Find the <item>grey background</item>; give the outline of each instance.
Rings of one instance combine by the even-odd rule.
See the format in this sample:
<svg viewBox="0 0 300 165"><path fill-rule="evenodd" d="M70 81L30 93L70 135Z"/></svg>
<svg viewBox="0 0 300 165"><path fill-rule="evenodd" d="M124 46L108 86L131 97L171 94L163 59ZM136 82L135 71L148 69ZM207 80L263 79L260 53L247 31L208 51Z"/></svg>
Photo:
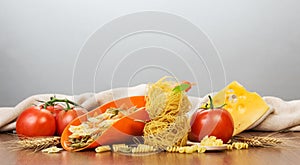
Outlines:
<svg viewBox="0 0 300 165"><path fill-rule="evenodd" d="M116 87L129 86L154 81L162 75L167 74L163 69L169 70L181 79L194 79L184 67L177 67L171 68L171 64L180 66L182 62L179 58L171 59L174 55L159 49L144 49L137 53L146 55L142 59L134 58L135 52L117 67L112 63L123 57L115 56L113 50L100 70L96 70L86 76L94 80L93 82L84 83L85 77L76 76L81 74L77 72L74 73L76 80L72 79L76 58L82 47L91 35L103 25L123 15L147 10L154 11L161 11L175 14L185 18L205 32L211 39L218 50L224 66L226 75L221 72L217 72L210 78L203 69L193 68L197 78L198 87L192 91L190 95L201 96L213 90L218 90L235 79L251 91L255 91L262 95L268 95L277 96L287 100L299 99L300 80L299 76L300 66L300 2L296 0L282 1L278 0L220 1L213 0L209 1L192 1L188 2L155 0L151 1L143 1L139 0L131 1L59 1L55 0L49 1L32 1L0 0L0 106L13 106L25 98L34 94L49 93L78 94L84 92L96 92ZM130 67L130 58L138 64L158 58L152 63L161 62L159 69L148 69L130 79L136 69L126 69L126 64ZM162 36L149 36L145 35L135 37L124 43L139 44L146 38L150 42L139 46L151 46L151 42L158 43L162 41ZM112 71L109 65L111 63L116 71L113 77L105 77L105 71ZM182 51L187 54L179 54L189 61L194 61L194 57L188 57L188 52ZM121 43L115 51L120 51L128 46ZM176 42L171 39L164 39L165 43ZM113 35L114 31L108 31L105 35ZM213 88L209 83L209 79L213 79ZM164 58L154 57L161 53ZM128 23L123 27L132 25ZM86 71L84 66L81 71ZM203 66L199 62L199 67ZM98 66L93 66L95 70Z"/></svg>

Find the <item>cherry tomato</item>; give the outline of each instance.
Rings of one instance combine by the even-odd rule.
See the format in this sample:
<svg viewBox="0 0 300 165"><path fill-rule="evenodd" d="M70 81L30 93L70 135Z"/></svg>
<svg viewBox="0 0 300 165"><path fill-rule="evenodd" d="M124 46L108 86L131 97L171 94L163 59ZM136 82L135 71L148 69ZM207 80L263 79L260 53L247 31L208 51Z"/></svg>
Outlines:
<svg viewBox="0 0 300 165"><path fill-rule="evenodd" d="M181 84L186 84L190 86L186 89L185 88L185 92L188 92L191 88L193 84L191 82L187 81L182 81Z"/></svg>
<svg viewBox="0 0 300 165"><path fill-rule="evenodd" d="M209 96L210 101L210 105L209 109L202 109L198 111L197 111L192 115L191 122L191 131L188 136L189 140L192 141L200 142L205 136L214 136L219 139L222 139L223 142L226 143L229 141L232 136L234 129L234 125L232 117L230 113L226 110L222 108L214 108L213 106L211 97Z"/></svg>
<svg viewBox="0 0 300 165"><path fill-rule="evenodd" d="M173 91L181 92L182 91L188 92L191 88L193 84L187 81L182 81L181 83L174 85Z"/></svg>
<svg viewBox="0 0 300 165"><path fill-rule="evenodd" d="M31 137L38 136L52 136L55 134L56 128L56 124L54 116L52 115L50 111L44 109L40 109L40 107L34 106L32 106L22 112L18 118L16 122L16 131L18 135L23 136L27 136Z"/></svg>
<svg viewBox="0 0 300 165"><path fill-rule="evenodd" d="M64 110L60 111L56 117L57 133L59 135L61 135L63 132L66 126L73 120L79 116L85 113L83 110L79 109L80 110L71 109L69 110Z"/></svg>

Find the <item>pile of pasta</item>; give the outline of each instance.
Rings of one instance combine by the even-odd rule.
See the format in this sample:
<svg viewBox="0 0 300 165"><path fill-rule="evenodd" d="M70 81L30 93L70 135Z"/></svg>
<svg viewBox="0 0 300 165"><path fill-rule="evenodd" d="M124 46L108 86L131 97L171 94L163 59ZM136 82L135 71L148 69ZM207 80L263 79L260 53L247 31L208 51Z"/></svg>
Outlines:
<svg viewBox="0 0 300 165"><path fill-rule="evenodd" d="M191 104L185 92L181 90L179 91L173 88L180 84L174 81L168 80L171 77L164 77L152 84L148 84L148 90L146 98L146 110L148 111L151 121L147 123L144 128L144 143L151 146L166 150L168 147L179 146L185 146L187 143L187 136L190 129L190 126L188 118L186 114L191 108Z"/></svg>

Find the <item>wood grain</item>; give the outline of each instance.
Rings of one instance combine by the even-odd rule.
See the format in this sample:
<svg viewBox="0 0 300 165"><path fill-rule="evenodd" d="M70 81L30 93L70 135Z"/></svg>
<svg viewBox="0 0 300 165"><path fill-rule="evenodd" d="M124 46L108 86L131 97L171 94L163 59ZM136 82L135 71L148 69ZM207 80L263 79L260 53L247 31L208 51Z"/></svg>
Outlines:
<svg viewBox="0 0 300 165"><path fill-rule="evenodd" d="M60 153L50 154L39 152L34 153L34 152L27 150L13 150L9 148L8 141L16 139L16 135L6 134L0 134L0 141L1 145L0 150L0 165L12 164L33 165L39 164L46 165L58 164L67 165L86 164L90 165L109 164L183 164L214 164L249 165L263 165L270 164L274 165L291 164L299 164L300 158L300 132L290 132L288 133L282 133L277 135L281 137L289 139L287 144L283 147L255 148L251 148L244 150L239 150L216 152L209 152L200 154L196 153L190 154L170 153L162 152L161 153L143 156L129 156L111 152L99 153L95 153L92 149L91 151L73 152L64 151ZM259 135L265 135L269 133L253 132L242 133L244 134Z"/></svg>

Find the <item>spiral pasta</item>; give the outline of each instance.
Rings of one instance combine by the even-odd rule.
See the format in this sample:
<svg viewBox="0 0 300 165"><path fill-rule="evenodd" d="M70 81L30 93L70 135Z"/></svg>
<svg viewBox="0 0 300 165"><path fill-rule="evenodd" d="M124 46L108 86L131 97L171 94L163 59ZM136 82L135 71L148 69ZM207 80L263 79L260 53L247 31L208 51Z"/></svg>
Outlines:
<svg viewBox="0 0 300 165"><path fill-rule="evenodd" d="M239 150L242 149L247 149L248 148L248 144L243 142L234 142L233 144L232 142L232 147Z"/></svg>
<svg viewBox="0 0 300 165"><path fill-rule="evenodd" d="M159 151L158 149L152 146L147 145L143 144L139 144L136 146L131 146L124 144L114 144L113 147L113 151L116 152L130 153L134 154L139 153L144 153L155 152Z"/></svg>
<svg viewBox="0 0 300 165"><path fill-rule="evenodd" d="M206 150L206 148L202 146L198 145L193 145L191 146L181 146L181 147L179 146L167 147L166 151L168 152L177 153L175 152L180 153L195 153L193 152L204 153Z"/></svg>
<svg viewBox="0 0 300 165"><path fill-rule="evenodd" d="M223 141L220 139L218 139L214 136L206 136L201 140L200 145L205 146L221 146L223 145Z"/></svg>

